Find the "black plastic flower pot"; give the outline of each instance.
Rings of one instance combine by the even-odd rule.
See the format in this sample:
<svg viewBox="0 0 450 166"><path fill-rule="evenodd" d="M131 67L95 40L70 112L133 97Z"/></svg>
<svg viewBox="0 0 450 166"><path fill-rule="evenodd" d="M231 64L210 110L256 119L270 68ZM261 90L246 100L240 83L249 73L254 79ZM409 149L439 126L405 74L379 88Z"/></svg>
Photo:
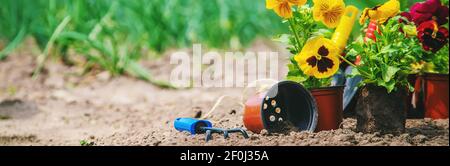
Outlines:
<svg viewBox="0 0 450 166"><path fill-rule="evenodd" d="M291 131L314 131L316 127L318 119L318 112L315 100L311 93L300 84L290 81L282 81L271 87L271 89L266 92L255 94L253 97L249 98L245 104L243 119L244 124L247 129L255 133L260 133L261 130L265 129L269 132L274 133L283 133Z"/></svg>

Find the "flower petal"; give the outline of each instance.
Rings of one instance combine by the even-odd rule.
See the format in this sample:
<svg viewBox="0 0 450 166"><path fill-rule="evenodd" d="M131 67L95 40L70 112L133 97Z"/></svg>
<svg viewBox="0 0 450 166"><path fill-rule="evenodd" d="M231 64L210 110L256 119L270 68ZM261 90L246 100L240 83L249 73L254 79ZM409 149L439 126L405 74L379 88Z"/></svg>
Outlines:
<svg viewBox="0 0 450 166"><path fill-rule="evenodd" d="M323 58L320 60L319 60L317 65L319 73L324 73L328 71L335 65L331 59L325 57Z"/></svg>
<svg viewBox="0 0 450 166"><path fill-rule="evenodd" d="M293 15L291 7L288 2L283 2L285 3L282 3L278 6L275 8L274 9L277 14L281 17L287 19L291 18Z"/></svg>
<svg viewBox="0 0 450 166"><path fill-rule="evenodd" d="M444 27L440 27L438 31L440 33L443 35L442 38L447 39L448 39L449 33L448 29Z"/></svg>
<svg viewBox="0 0 450 166"><path fill-rule="evenodd" d="M436 21L432 20L430 21L426 21L419 25L418 30L418 38L421 43L424 50L429 51L436 52L438 51L448 43L448 29L443 27L438 27L438 23Z"/></svg>
<svg viewBox="0 0 450 166"><path fill-rule="evenodd" d="M433 16L436 16L437 22L441 25L446 24L448 21L448 7L442 4L440 0L427 0L426 2L418 3L414 4L410 9L410 12L413 19L413 20L417 26L424 22L433 19Z"/></svg>
<svg viewBox="0 0 450 166"><path fill-rule="evenodd" d="M340 19L343 14L345 9L345 5L343 1L344 0L335 0L331 1L323 0L313 0L314 5L313 10L313 17L315 21L321 21L329 28L335 28L340 20Z"/></svg>
<svg viewBox="0 0 450 166"><path fill-rule="evenodd" d="M338 71L339 65L339 58L332 56L328 57L322 57L322 59L318 61L318 63L317 68L318 72L315 72L314 75L317 78L327 78L332 76Z"/></svg>
<svg viewBox="0 0 450 166"><path fill-rule="evenodd" d="M307 0L288 0L289 3L293 5L301 6L305 4L306 4Z"/></svg>
<svg viewBox="0 0 450 166"><path fill-rule="evenodd" d="M402 12L400 15L405 18L407 18L405 19L411 22L412 21L412 17L410 13L408 12ZM399 22L401 23L405 22L401 19L399 19Z"/></svg>
<svg viewBox="0 0 450 166"><path fill-rule="evenodd" d="M378 17L377 20L379 23L383 23L387 21L389 19L393 17L399 13L400 9L400 2L397 0L391 0L379 7L378 9L380 12Z"/></svg>
<svg viewBox="0 0 450 166"><path fill-rule="evenodd" d="M432 13L414 13L416 14L412 14L412 18L413 22L417 25L419 25L426 21L431 20L432 16Z"/></svg>
<svg viewBox="0 0 450 166"><path fill-rule="evenodd" d="M294 57L298 64L300 69L307 75L316 77L317 78L324 78L329 77L333 75L337 72L339 65L339 59L337 55L339 51L335 45L331 40L321 37L317 37L311 39L307 41L301 52Z"/></svg>
<svg viewBox="0 0 450 166"><path fill-rule="evenodd" d="M400 2L397 0L389 0L389 1L381 5L376 6L372 8L365 8L360 18L360 24L364 23L366 19L370 19L370 21L375 21L379 24L383 24L385 22L389 19L395 16L400 10Z"/></svg>
<svg viewBox="0 0 450 166"><path fill-rule="evenodd" d="M316 65L317 67L317 61L316 57L312 54L308 55L303 54L297 54L294 58L297 62L299 66L299 67L303 72L305 74L309 76L313 76L316 70L317 70Z"/></svg>
<svg viewBox="0 0 450 166"><path fill-rule="evenodd" d="M321 46L318 50L318 54L321 56L328 56L329 55L329 51L325 46Z"/></svg>
<svg viewBox="0 0 450 166"><path fill-rule="evenodd" d="M266 8L269 9L273 9L277 7L278 5L279 7L280 1L281 0L266 0Z"/></svg>
<svg viewBox="0 0 450 166"><path fill-rule="evenodd" d="M345 6L334 6L333 8L323 14L323 23L329 28L333 28L337 27L338 24L342 15L344 14L344 10Z"/></svg>
<svg viewBox="0 0 450 166"><path fill-rule="evenodd" d="M316 42L317 42L316 48L314 49L318 50L322 47L320 46L324 46L328 51L329 52L327 56L338 56L336 55L340 52L339 51L337 47L334 42L328 39L322 38L324 37L319 37Z"/></svg>
<svg viewBox="0 0 450 166"><path fill-rule="evenodd" d="M441 5L441 4L440 0L428 0L426 1L421 3L417 3L415 7L416 12L423 13L432 13L436 12L436 11Z"/></svg>
<svg viewBox="0 0 450 166"><path fill-rule="evenodd" d="M420 32L424 32L428 29L432 30L432 31L437 27L437 23L433 20L429 21L424 22L417 27L417 30Z"/></svg>
<svg viewBox="0 0 450 166"><path fill-rule="evenodd" d="M442 6L438 8L436 12L437 20L439 24L439 25L443 25L447 23L449 20L448 21L449 13L449 8L446 6Z"/></svg>
<svg viewBox="0 0 450 166"><path fill-rule="evenodd" d="M308 64L310 66L315 67L316 66L318 61L316 57L314 55L310 56L310 57L306 59L306 64Z"/></svg>
<svg viewBox="0 0 450 166"><path fill-rule="evenodd" d="M322 20L323 12L328 10L330 6L329 5L327 1L325 0L313 0L314 5L313 8L313 17L315 21L320 21Z"/></svg>

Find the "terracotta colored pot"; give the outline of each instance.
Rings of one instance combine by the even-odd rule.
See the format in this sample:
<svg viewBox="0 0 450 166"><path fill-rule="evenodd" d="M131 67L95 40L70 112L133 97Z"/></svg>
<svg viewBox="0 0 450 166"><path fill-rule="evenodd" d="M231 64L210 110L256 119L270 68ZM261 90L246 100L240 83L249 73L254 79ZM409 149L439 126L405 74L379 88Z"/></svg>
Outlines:
<svg viewBox="0 0 450 166"><path fill-rule="evenodd" d="M316 132L324 130L333 130L338 129L342 121L343 117L343 92L344 86L333 86L335 87L319 88L310 90L316 101L318 108L318 123L316 128Z"/></svg>
<svg viewBox="0 0 450 166"><path fill-rule="evenodd" d="M439 119L447 119L449 111L449 74L436 74L426 73L424 76L424 94L425 116L426 118Z"/></svg>
<svg viewBox="0 0 450 166"><path fill-rule="evenodd" d="M269 132L288 132L292 130L299 130L314 131L317 124L317 107L313 98L309 91L299 84L291 81L283 81L275 84L269 91L257 94L247 100L245 104L243 119L244 124L247 129L255 133L260 133L261 130L265 129Z"/></svg>

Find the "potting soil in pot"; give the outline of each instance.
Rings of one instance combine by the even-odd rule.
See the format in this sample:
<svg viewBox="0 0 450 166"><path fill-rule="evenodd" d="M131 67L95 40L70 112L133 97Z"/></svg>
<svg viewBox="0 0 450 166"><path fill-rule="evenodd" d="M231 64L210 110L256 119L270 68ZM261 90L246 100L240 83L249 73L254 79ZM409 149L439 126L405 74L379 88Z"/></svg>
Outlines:
<svg viewBox="0 0 450 166"><path fill-rule="evenodd" d="M383 87L369 85L362 88L356 108L357 128L358 131L370 133L374 132L391 133L400 133L404 132L405 128L406 116L406 106L405 102L407 94L406 89L398 88L398 90L390 93Z"/></svg>

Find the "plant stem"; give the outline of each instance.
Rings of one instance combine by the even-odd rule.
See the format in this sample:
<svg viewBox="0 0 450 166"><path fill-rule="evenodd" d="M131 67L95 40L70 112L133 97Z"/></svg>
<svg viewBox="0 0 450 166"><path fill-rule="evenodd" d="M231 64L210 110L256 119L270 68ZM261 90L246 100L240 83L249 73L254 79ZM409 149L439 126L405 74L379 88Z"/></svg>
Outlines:
<svg viewBox="0 0 450 166"><path fill-rule="evenodd" d="M297 51L298 52L300 52L301 48L300 39L297 32L295 25L293 22L293 18L289 19L288 18L289 25L290 23L290 29L291 27L292 31L294 34L296 41L297 47L296 45Z"/></svg>
<svg viewBox="0 0 450 166"><path fill-rule="evenodd" d="M339 58L340 58L345 62L351 66L358 69L358 66L354 64L341 55L338 54ZM369 77L371 75L366 72L361 70L357 70L360 72L362 72L360 73Z"/></svg>
<svg viewBox="0 0 450 166"><path fill-rule="evenodd" d="M340 58L346 62L348 64L355 68L357 68L357 66L356 65L352 63L344 57L342 55L338 55L339 57Z"/></svg>

